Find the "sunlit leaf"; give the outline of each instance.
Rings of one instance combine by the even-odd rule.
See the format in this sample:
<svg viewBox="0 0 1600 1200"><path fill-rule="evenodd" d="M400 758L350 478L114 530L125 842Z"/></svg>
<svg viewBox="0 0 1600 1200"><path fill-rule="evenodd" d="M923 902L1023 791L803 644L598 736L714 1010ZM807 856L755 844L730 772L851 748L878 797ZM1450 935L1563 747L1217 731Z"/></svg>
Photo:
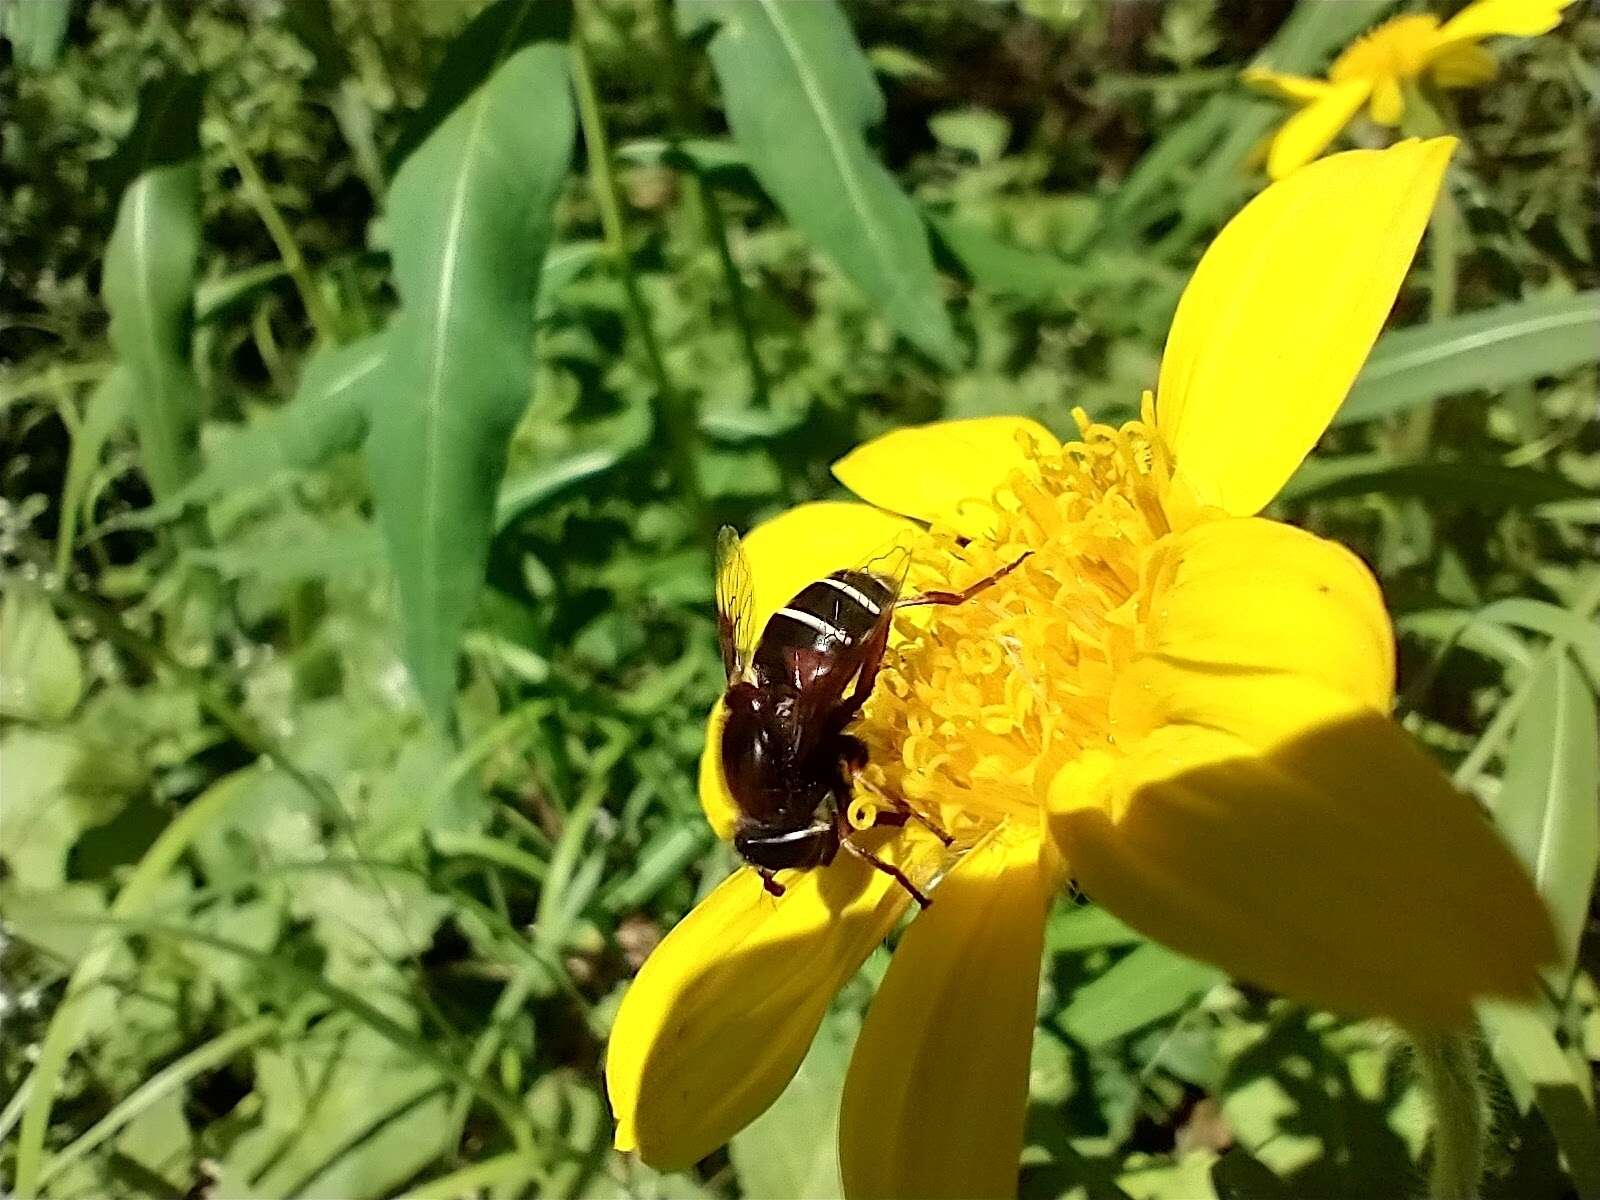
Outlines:
<svg viewBox="0 0 1600 1200"><path fill-rule="evenodd" d="M426 708L440 725L451 725L456 656L462 631L480 590L509 433L528 402L532 385L534 301L556 196L566 176L574 133L565 42L569 14L564 4L500 0L458 38L424 113L431 125L399 169L388 196L387 219L402 307L392 324L367 446L379 514L399 588L407 658Z"/></svg>
<svg viewBox="0 0 1600 1200"><path fill-rule="evenodd" d="M942 302L925 229L916 207L867 146L866 131L883 120L884 102L870 68L835 0L790 4L775 0L681 0L678 10L682 27L691 33L710 23L717 27L707 46L723 92L729 125L754 174L777 204L874 302L895 329L943 365L955 366L964 355Z"/></svg>
<svg viewBox="0 0 1600 1200"><path fill-rule="evenodd" d="M16 0L0 9L0 32L12 46L15 59L19 64L31 70L42 71L55 65L65 40L72 8L70 0Z"/></svg>
<svg viewBox="0 0 1600 1200"><path fill-rule="evenodd" d="M1527 867L1552 913L1565 963L1570 969L1586 919L1600 851L1600 732L1594 695L1568 653L1546 654L1533 681L1507 752L1506 772L1494 805L1495 820Z"/></svg>
<svg viewBox="0 0 1600 1200"><path fill-rule="evenodd" d="M1600 355L1600 289L1569 296L1541 297L1391 333L1381 338L1349 395L1333 420L1335 424L1356 423L1411 408L1450 394L1502 388L1514 383L1555 375L1595 362Z"/></svg>
<svg viewBox="0 0 1600 1200"><path fill-rule="evenodd" d="M1224 973L1212 966L1197 962L1151 942L1141 946L1077 990L1060 1016L1060 1026L1087 1047L1102 1046L1179 1011L1200 994L1224 978Z"/></svg>
<svg viewBox="0 0 1600 1200"><path fill-rule="evenodd" d="M78 652L46 595L39 588L16 581L8 583L0 603L0 716L32 722L48 723L63 720L72 713L82 695L83 674Z"/></svg>
<svg viewBox="0 0 1600 1200"><path fill-rule="evenodd" d="M729 1151L745 1195L793 1198L797 1200L830 1200L843 1194L839 1174L837 1140L840 1099L854 1041L853 1022L834 1014L824 1021L793 1079L774 1104L732 1140Z"/></svg>

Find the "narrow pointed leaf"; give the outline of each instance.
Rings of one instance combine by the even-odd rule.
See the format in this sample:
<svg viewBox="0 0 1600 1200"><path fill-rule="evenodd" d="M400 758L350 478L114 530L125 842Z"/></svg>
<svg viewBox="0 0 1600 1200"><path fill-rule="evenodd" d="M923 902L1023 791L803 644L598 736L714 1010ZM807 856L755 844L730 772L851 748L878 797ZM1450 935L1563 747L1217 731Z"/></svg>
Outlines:
<svg viewBox="0 0 1600 1200"><path fill-rule="evenodd" d="M458 643L481 586L508 439L531 394L535 299L555 201L568 169L574 132L565 42L569 15L566 5L530 0L501 0L463 31L438 74L435 97L425 105L426 131L399 168L388 196L387 223L402 307L391 324L367 446L379 515L398 585L407 658L428 711L449 726ZM446 112L439 96L457 101Z"/></svg>
<svg viewBox="0 0 1600 1200"><path fill-rule="evenodd" d="M885 100L836 0L809 0L801 5L774 0L682 0L678 7L681 25L688 33L715 24L708 50L722 89L728 122L758 181L786 215L863 290L897 331L946 367L957 365L964 355L940 296L926 230L917 209L869 148L865 132L883 120Z"/></svg>
<svg viewBox="0 0 1600 1200"><path fill-rule="evenodd" d="M1454 393L1501 388L1524 381L1562 373L1596 361L1600 354L1600 289L1569 296L1539 297L1392 333L1382 337L1333 423L1357 423L1412 408Z"/></svg>
<svg viewBox="0 0 1600 1200"><path fill-rule="evenodd" d="M1594 696L1571 656L1563 651L1544 656L1508 749L1506 773L1495 805L1495 820L1523 860L1552 913L1565 967L1571 967L1585 922L1600 853L1600 735Z"/></svg>
<svg viewBox="0 0 1600 1200"><path fill-rule="evenodd" d="M202 82L196 77L179 77L149 84L142 93L135 128L109 167L115 181L123 181L115 225L107 247L102 296L111 315L110 338L130 383L129 393L144 469L158 499L174 493L198 468L198 430L203 408L201 388L190 359L200 226L200 175L198 129Z"/></svg>

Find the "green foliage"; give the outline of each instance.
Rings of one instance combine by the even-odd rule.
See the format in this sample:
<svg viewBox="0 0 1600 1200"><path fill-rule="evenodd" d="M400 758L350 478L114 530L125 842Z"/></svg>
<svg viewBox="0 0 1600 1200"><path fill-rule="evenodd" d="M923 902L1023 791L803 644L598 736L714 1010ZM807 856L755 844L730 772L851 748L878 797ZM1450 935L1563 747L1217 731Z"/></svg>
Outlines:
<svg viewBox="0 0 1600 1200"><path fill-rule="evenodd" d="M190 363L190 337L200 236L200 178L198 133L201 79L178 77L149 85L141 95L138 121L110 170L127 181L120 191L115 227L107 244L102 290L111 321L110 338L128 378L132 409L139 434L146 472L157 495L167 496L191 477L197 468L198 435L203 403L198 380Z"/></svg>
<svg viewBox="0 0 1600 1200"><path fill-rule="evenodd" d="M707 23L716 25L707 47L722 87L729 125L755 176L788 216L870 296L897 330L946 367L955 367L964 356L941 301L924 228L912 202L870 150L864 132L884 119L884 99L841 11L833 0L790 6L771 0L680 0L680 24L691 35Z"/></svg>
<svg viewBox="0 0 1600 1200"><path fill-rule="evenodd" d="M19 0L4 6L0 420L0 1190L18 1195L835 1196L834 1131L848 1051L886 953L844 989L792 1088L725 1153L668 1178L613 1150L601 1078L605 1039L622 992L653 944L733 865L695 802L703 717L722 685L712 617L708 525L749 525L797 501L837 495L828 463L866 437L916 421L1017 412L1070 434L1073 406L1118 421L1151 385L1177 296L1212 233L1260 186L1259 141L1286 110L1236 86L1245 63L1314 72L1392 3L1118 5L1080 0L984 5L733 0L435 3L302 0L276 7ZM1593 137L1600 18L1575 8L1550 37L1495 45L1502 79L1442 110L1462 133L1447 254L1425 251L1357 388L1275 512L1352 547L1375 570L1400 630L1400 718L1482 802L1545 891L1569 954L1532 1009L1484 1006L1481 1082L1492 1091L1485 1196L1600 1196L1595 908L1600 477ZM1021 1192L1033 1198L1420 1194L1431 1122L1409 1049L1392 1029L1305 1011L1150 943L1092 904L1062 897L1048 925ZM576 148L572 61L582 62L597 98Z"/></svg>
<svg viewBox="0 0 1600 1200"><path fill-rule="evenodd" d="M566 15L563 5L502 0L466 30L435 81L435 93L417 119L432 126L403 159L387 197L387 222L402 307L388 330L368 452L377 504L400 594L407 655L426 707L440 724L451 725L457 647L483 574L508 436L527 404L532 375L533 303L549 233L550 211L566 174L574 128L566 68Z"/></svg>
<svg viewBox="0 0 1600 1200"><path fill-rule="evenodd" d="M1592 291L1573 296L1538 297L1389 334L1377 346L1335 421L1341 423L1368 420L1421 405L1472 388L1497 389L1571 370L1594 362L1600 342L1600 293Z"/></svg>
<svg viewBox="0 0 1600 1200"><path fill-rule="evenodd" d="M1600 731L1593 688L1571 656L1563 652L1559 649L1537 665L1507 750L1507 766L1494 807L1496 821L1525 863L1551 908L1562 953L1564 974L1573 968L1600 860Z"/></svg>

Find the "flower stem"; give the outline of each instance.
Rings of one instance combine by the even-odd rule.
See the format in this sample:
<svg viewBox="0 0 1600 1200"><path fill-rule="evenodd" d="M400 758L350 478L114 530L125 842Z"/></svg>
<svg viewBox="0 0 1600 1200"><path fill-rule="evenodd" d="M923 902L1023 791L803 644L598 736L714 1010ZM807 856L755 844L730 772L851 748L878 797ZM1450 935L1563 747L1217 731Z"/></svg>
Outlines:
<svg viewBox="0 0 1600 1200"><path fill-rule="evenodd" d="M695 468L695 416L691 402L671 381L632 262L621 198L612 165L611 152L589 57L579 23L570 41L574 83L584 144L587 152L591 186L599 209L607 249L619 270L629 311L657 389L656 415L658 430L664 440L675 487L695 513L710 542L710 520Z"/></svg>
<svg viewBox="0 0 1600 1200"><path fill-rule="evenodd" d="M1476 1200L1483 1164L1487 1126L1485 1098L1481 1086L1474 1040L1470 1036L1449 1034L1415 1036L1413 1042L1418 1074L1429 1096L1435 1116L1429 1190L1430 1200Z"/></svg>

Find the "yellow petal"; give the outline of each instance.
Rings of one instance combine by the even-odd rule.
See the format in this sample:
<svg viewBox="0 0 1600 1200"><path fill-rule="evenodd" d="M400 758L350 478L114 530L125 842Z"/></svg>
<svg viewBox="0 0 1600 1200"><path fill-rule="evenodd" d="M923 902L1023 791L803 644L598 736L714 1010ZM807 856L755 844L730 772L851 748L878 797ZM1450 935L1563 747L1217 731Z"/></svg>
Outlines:
<svg viewBox="0 0 1600 1200"><path fill-rule="evenodd" d="M1158 543L1145 567L1144 624L1139 656L1113 694L1113 714L1120 736L1139 736L1172 718L1165 704L1174 690L1160 686L1159 676L1170 671L1225 679L1249 670L1312 677L1375 709L1386 712L1393 695L1394 653L1392 630L1380 590L1367 567L1344 547L1288 525L1258 518L1208 520ZM1202 678L1195 687L1203 696L1206 684Z"/></svg>
<svg viewBox="0 0 1600 1200"><path fill-rule="evenodd" d="M706 738L699 763L698 792L702 809L714 833L723 841L731 841L740 815L728 788L722 764L721 745L723 727L726 719L726 709L720 696L715 703L706 723Z"/></svg>
<svg viewBox="0 0 1600 1200"><path fill-rule="evenodd" d="M1494 55L1482 47L1471 43L1457 43L1442 50L1431 62L1430 70L1437 85L1443 88L1458 88L1475 87L1492 81L1498 73L1498 63Z"/></svg>
<svg viewBox="0 0 1600 1200"><path fill-rule="evenodd" d="M1575 0L1478 0L1466 7L1440 29L1438 39L1441 44L1476 40L1497 35L1528 37L1544 34L1554 29L1560 23L1562 11Z"/></svg>
<svg viewBox="0 0 1600 1200"><path fill-rule="evenodd" d="M1163 725L1119 755L1097 751L1060 772L1050 786L1051 827L1081 886L1098 902L1148 936L1304 1002L1345 1012L1381 1015L1420 1030L1467 1026L1474 998L1533 996L1539 965L1555 961L1555 945L1548 915L1521 866L1470 800L1452 788L1437 766L1392 721L1313 678L1249 674L1230 680L1196 676L1197 691L1172 707L1188 713L1188 723Z"/></svg>
<svg viewBox="0 0 1600 1200"><path fill-rule="evenodd" d="M1039 861L1040 843L1032 833L1006 841L1004 831L971 851L935 891L933 906L916 920L900 944L864 1024L849 1068L840 1115L840 1162L845 1193L851 1197L1011 1197L1016 1194L1048 889Z"/></svg>
<svg viewBox="0 0 1600 1200"><path fill-rule="evenodd" d="M1161 366L1156 406L1158 428L1172 451L1178 473L1202 500L1239 515L1252 515L1270 500L1312 447L1349 390L1392 306L1427 221L1455 140L1406 141L1384 151L1353 151L1322 160L1267 188L1230 221L1207 250L1179 302Z"/></svg>
<svg viewBox="0 0 1600 1200"><path fill-rule="evenodd" d="M616 1145L662 1170L683 1169L716 1149L773 1103L796 1071L834 994L890 930L909 902L907 893L888 876L843 853L827 869L786 873L787 893L779 899L766 895L754 871L741 870L713 890L656 948L625 995L610 1036L606 1066L607 1089L617 1124ZM926 878L941 849L931 836L908 828L876 848L908 871Z"/></svg>
<svg viewBox="0 0 1600 1200"><path fill-rule="evenodd" d="M1333 86L1326 80L1279 72L1264 68L1249 68L1241 73L1242 81L1253 88L1282 98L1303 102L1310 102L1327 94Z"/></svg>
<svg viewBox="0 0 1600 1200"><path fill-rule="evenodd" d="M1405 107L1403 95L1398 79L1392 75L1386 75L1374 81L1369 108L1369 115L1374 122L1391 128L1399 125L1404 115Z"/></svg>
<svg viewBox="0 0 1600 1200"><path fill-rule="evenodd" d="M1289 118L1274 137L1268 156L1268 174L1274 180L1282 179L1319 156L1356 114L1370 93L1370 80L1360 79L1331 86L1328 91Z"/></svg>
<svg viewBox="0 0 1600 1200"><path fill-rule="evenodd" d="M1020 417L1000 416L933 423L894 431L861 445L834 464L833 473L845 486L870 504L926 522L940 521L968 537L981 538L993 530L993 518L988 506L991 496L1013 470L1032 470L1024 445L1030 441L1047 451L1059 450L1059 441L1039 423Z"/></svg>

